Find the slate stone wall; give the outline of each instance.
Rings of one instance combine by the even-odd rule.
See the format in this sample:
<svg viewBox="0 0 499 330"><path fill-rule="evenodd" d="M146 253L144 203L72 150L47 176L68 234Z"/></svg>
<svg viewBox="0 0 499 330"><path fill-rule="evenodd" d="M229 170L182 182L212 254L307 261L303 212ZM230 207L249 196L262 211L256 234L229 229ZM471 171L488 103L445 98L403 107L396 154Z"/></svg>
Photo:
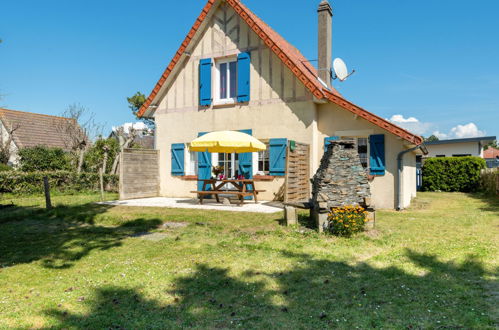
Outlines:
<svg viewBox="0 0 499 330"><path fill-rule="evenodd" d="M356 142L349 140L338 140L331 142L321 160L320 166L313 179L312 201L315 210L324 212L328 211L332 207L339 207L349 205L359 205L364 207L369 206L371 198L370 188L366 169L362 165L357 150Z"/></svg>

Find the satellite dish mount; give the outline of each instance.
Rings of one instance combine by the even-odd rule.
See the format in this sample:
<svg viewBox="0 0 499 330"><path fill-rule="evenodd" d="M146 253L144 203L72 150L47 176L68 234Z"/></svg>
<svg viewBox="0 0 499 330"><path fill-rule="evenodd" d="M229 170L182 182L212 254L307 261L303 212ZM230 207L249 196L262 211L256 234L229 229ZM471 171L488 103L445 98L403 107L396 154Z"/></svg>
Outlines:
<svg viewBox="0 0 499 330"><path fill-rule="evenodd" d="M331 74L333 80L337 79L341 82L345 81L348 77L355 73L355 70L353 70L349 73L346 65L344 61L340 58L335 58L333 62L333 68Z"/></svg>

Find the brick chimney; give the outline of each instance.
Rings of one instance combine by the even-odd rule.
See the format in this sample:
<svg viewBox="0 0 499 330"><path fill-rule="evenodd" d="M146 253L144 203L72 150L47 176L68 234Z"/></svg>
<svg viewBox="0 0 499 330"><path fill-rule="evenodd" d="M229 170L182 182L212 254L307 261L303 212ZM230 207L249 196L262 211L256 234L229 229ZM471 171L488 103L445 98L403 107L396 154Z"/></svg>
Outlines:
<svg viewBox="0 0 499 330"><path fill-rule="evenodd" d="M331 6L327 0L322 0L318 8L318 72L320 79L324 81L331 88L331 76L330 74L332 66L332 21L333 11Z"/></svg>

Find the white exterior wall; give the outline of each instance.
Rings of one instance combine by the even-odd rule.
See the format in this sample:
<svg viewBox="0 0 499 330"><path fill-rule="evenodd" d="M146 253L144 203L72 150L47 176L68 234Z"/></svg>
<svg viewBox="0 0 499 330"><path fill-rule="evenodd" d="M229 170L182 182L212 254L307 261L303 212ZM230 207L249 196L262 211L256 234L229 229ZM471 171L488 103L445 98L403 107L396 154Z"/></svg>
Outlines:
<svg viewBox="0 0 499 330"><path fill-rule="evenodd" d="M462 142L460 143L453 143L443 144L427 145L428 155L425 157L435 157L438 155L445 155L446 157L450 157L454 155L461 154L469 154L473 156L483 157L483 149L478 142Z"/></svg>

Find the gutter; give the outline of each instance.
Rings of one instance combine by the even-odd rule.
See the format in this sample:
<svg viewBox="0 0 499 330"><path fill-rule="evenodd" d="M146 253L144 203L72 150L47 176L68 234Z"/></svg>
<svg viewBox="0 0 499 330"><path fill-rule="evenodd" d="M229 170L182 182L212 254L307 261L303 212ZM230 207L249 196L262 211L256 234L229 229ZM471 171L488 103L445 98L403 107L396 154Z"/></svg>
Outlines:
<svg viewBox="0 0 499 330"><path fill-rule="evenodd" d="M403 156L407 153L414 151L420 148L424 155L428 155L428 151L423 141L423 143L407 150L401 151L397 156L397 169L398 167L397 176L397 205L396 210L400 211L401 210L403 209L401 195L402 197L402 183L403 161Z"/></svg>

